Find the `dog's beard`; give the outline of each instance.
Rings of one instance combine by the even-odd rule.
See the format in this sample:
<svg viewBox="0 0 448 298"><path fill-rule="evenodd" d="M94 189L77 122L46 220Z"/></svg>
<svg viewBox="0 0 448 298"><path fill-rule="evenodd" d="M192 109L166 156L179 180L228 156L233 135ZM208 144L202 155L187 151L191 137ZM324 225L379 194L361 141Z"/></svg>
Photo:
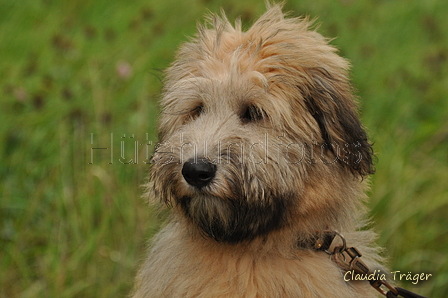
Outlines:
<svg viewBox="0 0 448 298"><path fill-rule="evenodd" d="M290 195L286 194L284 196L270 197L269 202L250 201L243 197L233 198L222 198L203 194L199 194L194 196L185 196L180 198L179 203L186 216L207 236L219 242L236 243L247 240L251 240L258 236L265 235L272 231L281 227L286 215L287 203L290 199Z"/></svg>

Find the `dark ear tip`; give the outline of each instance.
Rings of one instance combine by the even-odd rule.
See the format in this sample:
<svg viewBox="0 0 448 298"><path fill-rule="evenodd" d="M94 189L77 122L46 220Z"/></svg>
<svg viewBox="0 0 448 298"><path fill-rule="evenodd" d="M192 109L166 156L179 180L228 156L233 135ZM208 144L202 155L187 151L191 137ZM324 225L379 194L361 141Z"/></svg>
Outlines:
<svg viewBox="0 0 448 298"><path fill-rule="evenodd" d="M372 148L373 144L369 144L366 140L359 148L360 159L356 162L351 165L350 169L353 174L358 175L362 178L364 178L375 173L376 170L374 165L377 159L374 153Z"/></svg>

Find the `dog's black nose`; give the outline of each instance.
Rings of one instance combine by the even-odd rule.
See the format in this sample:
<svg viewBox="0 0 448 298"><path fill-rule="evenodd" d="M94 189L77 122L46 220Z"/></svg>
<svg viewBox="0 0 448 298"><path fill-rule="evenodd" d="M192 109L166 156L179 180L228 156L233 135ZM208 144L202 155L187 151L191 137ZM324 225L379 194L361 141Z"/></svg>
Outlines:
<svg viewBox="0 0 448 298"><path fill-rule="evenodd" d="M182 169L182 174L185 179L189 184L198 188L202 188L210 183L214 177L216 173L216 165L211 163L205 158L197 158L196 162L193 158L185 162Z"/></svg>

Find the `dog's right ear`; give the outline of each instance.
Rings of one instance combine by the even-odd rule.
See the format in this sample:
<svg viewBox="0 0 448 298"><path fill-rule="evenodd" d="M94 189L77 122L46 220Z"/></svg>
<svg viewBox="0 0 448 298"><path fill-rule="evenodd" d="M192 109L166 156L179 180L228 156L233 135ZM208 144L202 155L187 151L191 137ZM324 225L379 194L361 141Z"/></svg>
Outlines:
<svg viewBox="0 0 448 298"><path fill-rule="evenodd" d="M353 173L363 177L374 173L373 160L373 152L371 144L368 142L367 135L359 120L353 94L352 87L346 78L340 79L334 78L329 72L322 68L314 68L308 70L312 80L312 85L305 99L306 106L318 125L325 144L322 144L326 150L332 152L337 158L341 165L347 168Z"/></svg>

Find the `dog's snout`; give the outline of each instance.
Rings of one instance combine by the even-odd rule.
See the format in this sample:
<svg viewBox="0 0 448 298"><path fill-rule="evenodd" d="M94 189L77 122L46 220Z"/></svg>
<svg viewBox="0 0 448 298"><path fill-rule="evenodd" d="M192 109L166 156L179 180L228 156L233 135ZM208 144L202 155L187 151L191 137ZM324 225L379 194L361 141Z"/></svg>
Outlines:
<svg viewBox="0 0 448 298"><path fill-rule="evenodd" d="M214 177L216 173L216 165L210 162L204 158L198 158L197 161L192 158L185 162L182 169L182 174L185 180L191 185L198 188L202 188L210 183Z"/></svg>

